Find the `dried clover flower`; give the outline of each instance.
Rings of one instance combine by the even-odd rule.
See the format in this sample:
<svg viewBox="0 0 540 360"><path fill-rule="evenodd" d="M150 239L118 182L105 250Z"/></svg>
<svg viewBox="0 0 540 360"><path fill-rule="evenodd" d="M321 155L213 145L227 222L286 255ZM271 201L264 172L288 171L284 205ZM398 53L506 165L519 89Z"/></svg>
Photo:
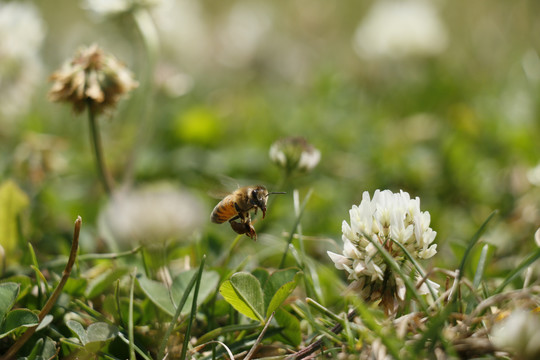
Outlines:
<svg viewBox="0 0 540 360"><path fill-rule="evenodd" d="M105 53L96 44L86 48L79 49L74 58L57 71L52 74L50 79L54 82L49 94L50 101L71 102L76 113L81 113L88 105L90 110L97 114L102 113L110 108L114 108L120 97L138 86L131 72L113 56Z"/></svg>
<svg viewBox="0 0 540 360"><path fill-rule="evenodd" d="M310 144L302 137L286 137L275 142L271 145L269 153L271 160L278 165L283 168L289 173L295 170L304 172L312 170L318 163L320 159L320 152Z"/></svg>
<svg viewBox="0 0 540 360"><path fill-rule="evenodd" d="M395 313L400 303L405 300L406 288L403 280L399 275L394 274L372 242L379 242L401 266L403 273L412 273L418 282L422 279L409 261L401 247L397 243L401 244L416 259L428 259L435 255L437 245L432 244L437 233L429 227L431 215L427 212L420 212L420 198L411 199L407 192L393 193L389 190L376 190L371 200L368 192L364 192L360 206L353 206L350 212L350 225L344 220L342 226L344 249L342 255L328 252L337 269L345 270L349 274L347 279L352 280L351 288L358 291L365 300L372 301L382 300L382 304L388 313ZM429 289L425 282L418 288L419 294L429 294ZM437 289L439 285L427 280L432 289Z"/></svg>

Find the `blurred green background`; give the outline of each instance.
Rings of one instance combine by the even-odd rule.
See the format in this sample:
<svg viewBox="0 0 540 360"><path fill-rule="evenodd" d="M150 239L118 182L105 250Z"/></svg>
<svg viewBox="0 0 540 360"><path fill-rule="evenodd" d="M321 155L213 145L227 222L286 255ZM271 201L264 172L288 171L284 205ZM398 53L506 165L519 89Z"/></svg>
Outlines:
<svg viewBox="0 0 540 360"><path fill-rule="evenodd" d="M500 215L490 226L484 240L495 245L495 258L489 271L503 271L514 264L511 256L526 253L534 247L533 234L540 225L540 176L533 170L540 162L540 3L536 1L353 1L295 0L275 2L250 0L226 1L163 0L148 8L159 45L149 51L133 11L107 16L91 11L92 1L57 0L53 1L1 1L0 12L15 4L28 7L33 15L0 16L1 62L0 179L13 179L31 199L23 221L23 232L44 257L66 251L73 222L77 215L83 216L83 252L107 251L99 235L96 218L108 201L95 174L85 114L75 115L69 106L47 102L48 76L75 53L77 47L96 43L125 63L141 84L112 114L100 118L106 158L116 180L140 185L165 180L196 194L206 207L203 224L191 241L210 247L217 256L235 236L228 226L211 224L207 219L217 200L208 194L226 189L222 178L232 178L240 184L263 183L271 190L287 190L288 195L273 199L266 219L255 224L260 237L256 244L244 237L242 250L254 254L267 246L282 252L283 233L291 230L294 220L292 190L298 188L302 200L309 189L314 189L302 219L303 234L310 236L309 251L316 257L326 258L325 250L341 244L341 224L353 204L359 204L363 192L378 189L404 190L421 199L421 210L430 212L440 252L433 260L451 268L457 266L465 243L496 208ZM321 162L311 173L289 179L281 189L275 189L282 179L280 169L270 161L268 151L271 144L284 136L303 136L321 152ZM142 33L152 39L152 27ZM19 54L15 61L4 54Z"/></svg>

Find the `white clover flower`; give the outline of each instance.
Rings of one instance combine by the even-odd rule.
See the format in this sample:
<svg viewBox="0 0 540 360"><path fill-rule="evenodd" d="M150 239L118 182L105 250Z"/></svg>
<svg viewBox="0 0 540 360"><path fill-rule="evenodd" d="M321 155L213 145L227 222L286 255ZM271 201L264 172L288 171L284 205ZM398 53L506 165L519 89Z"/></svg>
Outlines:
<svg viewBox="0 0 540 360"><path fill-rule="evenodd" d="M287 172L290 173L296 170L303 172L311 171L320 161L321 152L307 142L305 138L301 137L287 137L278 140L271 145L269 152L270 159L276 164L281 167Z"/></svg>
<svg viewBox="0 0 540 360"><path fill-rule="evenodd" d="M447 32L432 2L424 0L382 0L376 2L369 11L366 17L358 27L355 34L353 42L354 49L361 58L400 58L416 56L429 56L438 55L446 49L448 42Z"/></svg>
<svg viewBox="0 0 540 360"><path fill-rule="evenodd" d="M137 7L150 7L159 4L159 0L83 0L82 7L90 11L96 15L101 17L108 16L112 16L131 11Z"/></svg>
<svg viewBox="0 0 540 360"><path fill-rule="evenodd" d="M44 39L46 31L46 26L36 6L27 2L0 2L0 50L0 120L9 120L28 109L34 91L42 75L42 66L39 51Z"/></svg>
<svg viewBox="0 0 540 360"><path fill-rule="evenodd" d="M509 352L518 359L538 359L540 356L540 315L534 312L523 310L515 310L507 318L495 324L491 331L490 341L499 349L504 350Z"/></svg>
<svg viewBox="0 0 540 360"><path fill-rule="evenodd" d="M185 190L180 190L168 184L158 184L154 185L148 185L139 189L122 189L113 194L109 202L99 215L99 228L101 233L115 251L118 244L122 249L127 244L130 248L140 244L149 245L161 245L171 241L185 241L202 225L202 219L206 219L206 213L200 201L192 194Z"/></svg>
<svg viewBox="0 0 540 360"><path fill-rule="evenodd" d="M371 241L377 242L387 250L402 267L405 273L409 273L413 268L402 249L397 243L401 244L412 256L418 259L428 259L435 255L437 244L432 244L437 233L430 228L430 213L420 211L420 198L411 199L407 192L393 193L389 190L376 190L371 200L368 192L364 192L359 206L354 205L350 211L350 224L343 220L342 228L344 247L342 255L328 251L329 256L337 269L344 270L349 274L348 279L352 280L351 287L359 291L366 300L377 300L382 298L384 307L391 313L397 309L398 302L405 300L406 289L403 280L398 276L393 274L383 258ZM429 289L425 282L418 287L419 294L429 294ZM437 290L439 286L431 281L427 280L432 289ZM420 284L421 279L418 273L415 281Z"/></svg>

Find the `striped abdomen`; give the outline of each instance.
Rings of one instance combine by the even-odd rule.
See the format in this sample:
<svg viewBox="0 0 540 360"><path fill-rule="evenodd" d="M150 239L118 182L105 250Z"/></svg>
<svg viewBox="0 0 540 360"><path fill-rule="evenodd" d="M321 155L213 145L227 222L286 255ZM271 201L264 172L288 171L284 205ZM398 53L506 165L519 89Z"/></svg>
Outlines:
<svg viewBox="0 0 540 360"><path fill-rule="evenodd" d="M238 214L238 213L235 207L234 197L232 194L227 196L221 201L216 205L211 214L211 220L212 222L220 224L230 219Z"/></svg>

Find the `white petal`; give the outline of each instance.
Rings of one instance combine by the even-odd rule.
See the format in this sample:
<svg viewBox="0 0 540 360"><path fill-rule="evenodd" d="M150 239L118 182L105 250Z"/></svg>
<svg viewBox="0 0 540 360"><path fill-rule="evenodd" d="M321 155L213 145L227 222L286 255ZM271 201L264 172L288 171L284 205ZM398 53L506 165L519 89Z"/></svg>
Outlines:
<svg viewBox="0 0 540 360"><path fill-rule="evenodd" d="M351 260L341 255L334 253L330 251L326 251L328 255L334 263L336 268L341 270L345 269L344 265L350 265L351 261Z"/></svg>

